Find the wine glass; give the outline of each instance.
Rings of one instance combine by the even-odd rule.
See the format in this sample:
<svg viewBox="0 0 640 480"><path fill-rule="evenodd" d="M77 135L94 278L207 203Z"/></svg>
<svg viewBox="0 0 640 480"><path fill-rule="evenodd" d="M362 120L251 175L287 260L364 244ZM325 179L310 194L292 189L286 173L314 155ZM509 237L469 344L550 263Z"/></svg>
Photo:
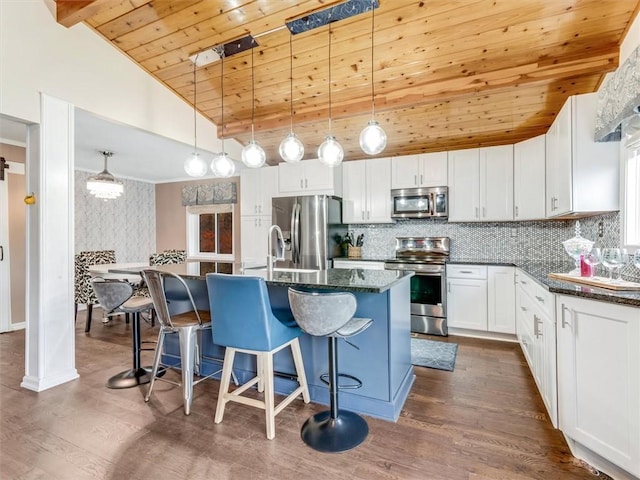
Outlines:
<svg viewBox="0 0 640 480"><path fill-rule="evenodd" d="M640 269L640 248L636 250L633 256L633 263L636 268Z"/></svg>
<svg viewBox="0 0 640 480"><path fill-rule="evenodd" d="M624 267L628 264L631 258L631 256L626 248L620 248L621 256L621 261L620 263L617 267L617 280L620 281L622 280L621 276L621 272Z"/></svg>
<svg viewBox="0 0 640 480"><path fill-rule="evenodd" d="M582 257L585 263L593 268L593 273L595 276L596 270L596 266L602 262L602 249L597 247L593 248Z"/></svg>
<svg viewBox="0 0 640 480"><path fill-rule="evenodd" d="M621 252L619 248L604 248L602 252L602 258L601 262L604 267L609 270L609 281L614 284L613 274L613 270L617 268L622 262L622 257Z"/></svg>

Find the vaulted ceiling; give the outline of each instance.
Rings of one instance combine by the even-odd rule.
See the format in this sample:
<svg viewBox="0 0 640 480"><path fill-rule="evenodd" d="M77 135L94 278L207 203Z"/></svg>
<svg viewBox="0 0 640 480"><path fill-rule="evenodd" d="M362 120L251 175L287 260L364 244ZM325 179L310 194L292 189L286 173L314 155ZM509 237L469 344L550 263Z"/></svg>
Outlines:
<svg viewBox="0 0 640 480"><path fill-rule="evenodd" d="M58 23L68 26L83 21L189 103L193 104L194 92L192 55L250 34L260 44L253 50L255 98L254 120L256 140L265 148L269 164L279 163L278 144L290 130L290 107L293 99L293 129L305 145L305 158L313 158L329 127L329 101L331 97L332 131L344 147L346 161L365 157L358 144L359 133L371 117L372 65L375 96L375 117L387 132L388 145L381 157L512 143L544 133L568 96L596 91L606 73L618 67L619 44L640 6L639 0L379 0L375 13L374 47L372 64L371 11L331 23L331 66L329 70L329 25L291 36L284 23L345 2L326 0L57 0ZM196 68L197 109L219 126L224 105L224 135L245 143L251 138L252 108L252 54L249 49L224 59L224 104L221 95L221 61ZM293 97L290 93L290 69L292 73Z"/></svg>

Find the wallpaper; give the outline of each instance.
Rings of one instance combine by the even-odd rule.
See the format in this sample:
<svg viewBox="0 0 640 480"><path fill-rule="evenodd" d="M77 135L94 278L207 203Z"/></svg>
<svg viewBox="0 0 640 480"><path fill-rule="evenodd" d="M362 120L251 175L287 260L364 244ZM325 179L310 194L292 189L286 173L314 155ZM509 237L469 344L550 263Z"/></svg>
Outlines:
<svg viewBox="0 0 640 480"><path fill-rule="evenodd" d="M108 201L97 199L89 194L85 186L87 178L93 173L75 170L75 251L115 249L117 262L147 262L150 254L155 252L155 184L119 178L124 184L124 192L119 198Z"/></svg>

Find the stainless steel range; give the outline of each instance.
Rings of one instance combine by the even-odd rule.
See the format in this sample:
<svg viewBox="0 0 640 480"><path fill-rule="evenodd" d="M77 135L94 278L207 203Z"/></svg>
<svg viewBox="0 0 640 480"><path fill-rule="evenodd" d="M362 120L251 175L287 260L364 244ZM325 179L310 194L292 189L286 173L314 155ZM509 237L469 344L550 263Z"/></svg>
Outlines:
<svg viewBox="0 0 640 480"><path fill-rule="evenodd" d="M396 237L395 258L385 261L385 269L406 270L414 271L415 275L411 279L411 331L416 332L444 336L448 335L446 316L446 275L445 264L449 256L450 248L450 239L446 237Z"/></svg>

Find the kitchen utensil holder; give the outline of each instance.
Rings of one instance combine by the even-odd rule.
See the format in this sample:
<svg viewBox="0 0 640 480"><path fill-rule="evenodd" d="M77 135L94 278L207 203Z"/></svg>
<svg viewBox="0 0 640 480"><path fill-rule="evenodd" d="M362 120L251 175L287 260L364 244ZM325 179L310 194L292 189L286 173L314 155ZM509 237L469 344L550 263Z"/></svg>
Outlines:
<svg viewBox="0 0 640 480"><path fill-rule="evenodd" d="M348 257L351 258L360 258L362 255L362 247L358 247L350 246L348 248Z"/></svg>

